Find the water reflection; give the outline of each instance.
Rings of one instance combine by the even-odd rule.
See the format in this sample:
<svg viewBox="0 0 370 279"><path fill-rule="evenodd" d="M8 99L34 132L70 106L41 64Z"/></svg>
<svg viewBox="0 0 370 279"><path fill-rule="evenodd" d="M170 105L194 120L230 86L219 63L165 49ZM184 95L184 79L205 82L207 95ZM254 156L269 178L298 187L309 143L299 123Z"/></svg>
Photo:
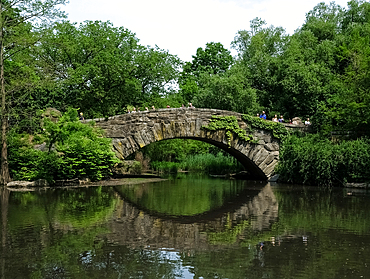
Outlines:
<svg viewBox="0 0 370 279"><path fill-rule="evenodd" d="M5 259L6 249L7 229L6 231L7 226L7 222L8 206L9 196L10 192L4 187L0 186L1 206L1 252L0 256L1 264L1 278L5 278Z"/></svg>
<svg viewBox="0 0 370 279"><path fill-rule="evenodd" d="M277 218L278 206L276 199L269 184L263 187L249 184L249 188L241 188L233 201L220 190L222 196L227 198L219 206L212 208L207 207L207 211L190 216L180 216L166 215L153 210L153 206L149 212L142 205L134 204L127 198L121 199L110 224L111 233L107 238L115 243L132 247L143 247L154 249L166 247L178 250L209 249L214 249L215 245L228 244L236 244L247 236L239 234L247 229L260 231L268 229ZM133 192L133 196L137 196L134 190L143 191L139 188L129 189L125 187L116 187L115 190L122 195L128 192ZM163 201L169 203L170 199L164 195ZM162 183L159 187L166 188L166 183ZM152 195L152 199L157 199L156 195ZM213 194L207 197L215 198ZM180 213L182 208L177 207Z"/></svg>
<svg viewBox="0 0 370 279"><path fill-rule="evenodd" d="M370 260L370 207L368 192L357 192L351 195L341 189L326 191L315 188L255 184L243 181L231 181L190 178L187 190L183 181L171 181L137 187L95 187L86 189L62 190L28 193L18 193L1 190L1 278L223 278L362 278L369 273L368 267ZM196 209L192 211L189 206L181 204L184 195L188 195L189 199ZM198 188L204 186L210 194L202 193ZM179 204L171 204L171 200ZM156 188L161 194L155 193Z"/></svg>

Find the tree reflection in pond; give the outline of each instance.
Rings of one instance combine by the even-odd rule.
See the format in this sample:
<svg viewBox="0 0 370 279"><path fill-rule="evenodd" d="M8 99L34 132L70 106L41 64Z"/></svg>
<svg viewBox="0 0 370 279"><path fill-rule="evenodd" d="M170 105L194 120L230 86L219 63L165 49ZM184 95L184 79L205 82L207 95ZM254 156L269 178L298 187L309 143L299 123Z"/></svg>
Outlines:
<svg viewBox="0 0 370 279"><path fill-rule="evenodd" d="M245 182L221 181L214 188L210 187L208 196L215 201L223 199L225 204L216 203L216 209L191 216L173 216L175 206L169 205L153 207L157 202L150 202L145 193L159 188L160 184L145 185L141 188L127 190L140 207L135 207L133 202L122 199L123 194L116 192L114 188L92 188L69 191L59 190L36 193L10 193L8 204L2 200L2 216L7 211L7 218L2 217L2 235L6 240L1 247L2 278L183 278L361 278L368 274L368 263L370 259L370 207L370 198L365 192L348 196L340 189L324 191L317 188L276 186L267 185L262 189ZM190 178L189 187L200 187L208 184L207 179L197 184ZM153 214L168 207L171 214ZM168 191L177 187L174 181L169 181ZM179 195L186 193L185 188L180 182ZM207 195L193 199L204 203ZM184 201L173 194L174 202ZM160 194L153 193L153 198L159 200ZM182 212L193 213L185 207ZM189 195L198 191L189 189ZM225 190L217 189L222 183ZM196 210L210 208L199 206ZM145 210L144 205L149 205L149 210ZM247 198L248 188L252 188ZM215 184L219 180L210 180ZM161 193L167 195L162 188ZM232 200L232 191L235 195Z"/></svg>
<svg viewBox="0 0 370 279"><path fill-rule="evenodd" d="M135 185L128 187L123 186L117 187L117 191L125 198L137 206L155 214L171 216L192 216L202 214L217 209L234 200L245 191L245 184L231 180L207 179L191 175L188 179L167 181L154 184ZM254 191L250 191L245 195L257 195L261 186ZM189 185L196 185L190 188Z"/></svg>

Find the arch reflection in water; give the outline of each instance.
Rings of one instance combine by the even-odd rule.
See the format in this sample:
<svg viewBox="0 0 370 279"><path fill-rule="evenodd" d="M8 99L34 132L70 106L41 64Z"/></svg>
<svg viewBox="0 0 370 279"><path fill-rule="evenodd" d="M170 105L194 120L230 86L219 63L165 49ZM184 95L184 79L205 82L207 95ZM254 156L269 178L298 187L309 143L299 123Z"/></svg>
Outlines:
<svg viewBox="0 0 370 279"><path fill-rule="evenodd" d="M110 225L112 233L108 235L108 240L118 244L127 245L131 247L146 247L150 249L169 248L180 250L208 249L215 248L219 244L236 244L249 236L247 232L268 230L272 223L276 221L278 213L278 204L269 184L259 184L243 183L225 180L222 186L208 185L196 185L195 180L191 188L187 182L187 187L178 182L175 187L169 181L149 186L143 185L136 187L116 187L115 189L122 199L118 204ZM190 212L188 203L194 205L197 201L198 205L194 210ZM207 191L208 195L202 194Z"/></svg>

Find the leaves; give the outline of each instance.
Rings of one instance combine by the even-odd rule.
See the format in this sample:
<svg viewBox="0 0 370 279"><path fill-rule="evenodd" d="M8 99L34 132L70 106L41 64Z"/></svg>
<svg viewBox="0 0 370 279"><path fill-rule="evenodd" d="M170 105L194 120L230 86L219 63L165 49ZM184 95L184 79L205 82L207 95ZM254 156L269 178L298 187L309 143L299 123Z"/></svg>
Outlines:
<svg viewBox="0 0 370 279"><path fill-rule="evenodd" d="M45 140L48 148L48 152L46 152L34 149L29 136L20 137L13 133L9 140L9 156L11 169L12 173L16 179L34 180L39 178L46 179L51 182L58 179L87 178L94 180L100 180L110 174L111 169L118 161L113 152L110 139L102 137L102 132L92 125L81 123L78 119L76 109L69 109L57 122L53 122L49 119L44 119Z"/></svg>
<svg viewBox="0 0 370 279"><path fill-rule="evenodd" d="M202 129L210 131L225 130L228 143L229 146L231 146L231 139L234 133L235 134L240 138L248 142L254 142L253 136L251 135L247 135L246 130L240 128L237 120L235 116L212 116L212 118L209 122L208 125L202 126Z"/></svg>

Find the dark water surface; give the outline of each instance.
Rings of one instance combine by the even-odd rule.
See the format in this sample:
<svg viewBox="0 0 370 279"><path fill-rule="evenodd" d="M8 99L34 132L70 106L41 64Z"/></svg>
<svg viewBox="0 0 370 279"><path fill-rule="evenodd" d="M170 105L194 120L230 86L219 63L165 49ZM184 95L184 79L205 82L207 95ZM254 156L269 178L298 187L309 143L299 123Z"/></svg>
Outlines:
<svg viewBox="0 0 370 279"><path fill-rule="evenodd" d="M131 186L97 187L74 189L58 189L36 192L12 192L1 190L1 217L0 278L179 278L370 278L370 193L363 191L349 192L344 189L327 190L310 187L292 186L246 181L214 179L200 176L184 176L168 181Z"/></svg>

